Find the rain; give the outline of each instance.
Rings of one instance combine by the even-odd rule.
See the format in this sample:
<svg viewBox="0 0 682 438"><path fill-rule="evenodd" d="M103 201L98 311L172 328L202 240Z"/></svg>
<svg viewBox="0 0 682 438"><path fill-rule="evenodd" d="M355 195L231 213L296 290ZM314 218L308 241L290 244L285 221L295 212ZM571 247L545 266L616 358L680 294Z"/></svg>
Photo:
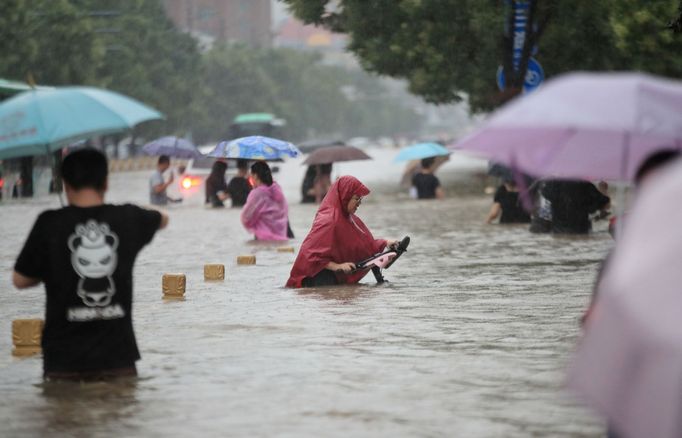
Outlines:
<svg viewBox="0 0 682 438"><path fill-rule="evenodd" d="M517 0L499 2L300 0L33 0L8 2L0 20L0 234L4 250L0 254L0 391L0 436L269 436L680 437L680 284L682 165L682 66L680 58L682 4L676 0L565 3Z"/></svg>

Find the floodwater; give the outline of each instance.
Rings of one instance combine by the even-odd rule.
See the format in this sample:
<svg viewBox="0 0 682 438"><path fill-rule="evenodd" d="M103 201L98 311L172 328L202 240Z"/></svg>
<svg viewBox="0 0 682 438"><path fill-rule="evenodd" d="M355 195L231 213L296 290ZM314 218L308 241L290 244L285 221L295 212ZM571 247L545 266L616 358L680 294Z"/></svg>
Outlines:
<svg viewBox="0 0 682 438"><path fill-rule="evenodd" d="M11 356L11 319L42 316L44 300L42 287L17 292L10 284L10 270L35 217L44 208L59 206L54 197L0 205L2 252L0 256L0 436L328 436L601 437L604 426L562 390L566 362L579 334L578 319L587 303L598 264L613 243L603 227L588 238L564 238L529 234L523 226L501 227L482 223L491 201L474 174L485 168L481 162L456 156L439 171L452 196L445 201L412 201L397 185L402 166L390 164L395 151L373 150L375 161L342 164L335 173L358 175L373 191L357 212L377 237L413 238L408 252L384 274L390 283L376 286L370 273L360 285L316 290L283 289L295 254L277 252L271 245L254 245L240 225L236 209L213 210L188 202L168 208L171 222L138 257L135 270L134 322L142 359L138 364L140 378L109 383L42 383L40 357L18 359ZM290 244L298 248L312 221L315 207L298 204L303 167L298 159L282 164L278 176L290 203L291 224L297 236ZM147 172L112 174L108 201L146 203ZM167 272L187 274L186 300L175 302L161 300L161 276ZM225 282L204 282L203 264L226 264ZM236 266L237 255L256 254L256 266Z"/></svg>

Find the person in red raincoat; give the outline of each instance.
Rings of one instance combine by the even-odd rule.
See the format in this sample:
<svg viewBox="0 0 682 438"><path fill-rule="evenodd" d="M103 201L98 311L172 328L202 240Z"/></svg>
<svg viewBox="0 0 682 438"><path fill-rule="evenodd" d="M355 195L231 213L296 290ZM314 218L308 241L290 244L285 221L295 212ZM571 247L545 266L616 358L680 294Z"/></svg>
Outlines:
<svg viewBox="0 0 682 438"><path fill-rule="evenodd" d="M371 191L357 179L351 176L343 176L332 185L320 206L314 220L311 230L305 239L293 266L286 286L295 288L341 284L350 284L359 282L370 270L356 270L354 263L382 251L386 246L396 246L398 242L374 238L368 228L355 214L364 196Z"/></svg>

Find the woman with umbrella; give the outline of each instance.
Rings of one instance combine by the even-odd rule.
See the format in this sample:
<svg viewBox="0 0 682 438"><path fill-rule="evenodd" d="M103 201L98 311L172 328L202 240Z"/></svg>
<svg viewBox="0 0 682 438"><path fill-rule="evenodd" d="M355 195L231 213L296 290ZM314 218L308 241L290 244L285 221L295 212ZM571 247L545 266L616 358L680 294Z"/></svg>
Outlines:
<svg viewBox="0 0 682 438"><path fill-rule="evenodd" d="M302 184L302 203L314 202L319 204L329 190L332 184L331 180L332 164L336 162L340 162L362 160L368 160L372 158L362 150L339 142L331 146L322 147L313 151L310 155L303 163L309 166Z"/></svg>
<svg viewBox="0 0 682 438"><path fill-rule="evenodd" d="M362 201L362 198L370 193L369 189L353 176L343 176L334 183L319 207L310 232L304 241L292 269L286 286L295 288L357 283L367 274L368 270L355 271L355 262L382 251L386 246L396 246L398 242L374 238L369 230L355 213Z"/></svg>
<svg viewBox="0 0 682 438"><path fill-rule="evenodd" d="M263 161L258 161L251 166L251 172L254 188L250 192L241 214L241 222L247 230L255 235L256 240L271 240L280 241L288 239L288 206L283 193L279 185L273 181L270 167Z"/></svg>

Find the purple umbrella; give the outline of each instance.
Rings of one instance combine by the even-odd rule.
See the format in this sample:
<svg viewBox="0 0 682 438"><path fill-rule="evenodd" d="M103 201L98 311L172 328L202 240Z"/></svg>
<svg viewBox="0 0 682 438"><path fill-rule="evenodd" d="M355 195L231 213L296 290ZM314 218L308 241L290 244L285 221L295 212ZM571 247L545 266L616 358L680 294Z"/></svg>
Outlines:
<svg viewBox="0 0 682 438"><path fill-rule="evenodd" d="M149 155L159 156L162 155L166 155L170 157L190 159L191 158L198 158L202 156L193 143L185 139L173 136L167 136L165 137L161 137L146 144L142 147L142 151Z"/></svg>
<svg viewBox="0 0 682 438"><path fill-rule="evenodd" d="M535 92L518 98L497 110L478 131L451 146L452 149L462 149L517 168L534 176L545 176L628 181L632 179L640 163L650 154L659 149L682 148L682 82L636 73L575 73L564 75L550 81Z"/></svg>
<svg viewBox="0 0 682 438"><path fill-rule="evenodd" d="M610 424L621 437L635 437L677 438L682 436L682 268L682 203L682 162L677 162L645 183L632 211L628 216L625 229L600 284L598 299L587 323L585 335L575 356L569 375L569 386L593 407L608 419Z"/></svg>

